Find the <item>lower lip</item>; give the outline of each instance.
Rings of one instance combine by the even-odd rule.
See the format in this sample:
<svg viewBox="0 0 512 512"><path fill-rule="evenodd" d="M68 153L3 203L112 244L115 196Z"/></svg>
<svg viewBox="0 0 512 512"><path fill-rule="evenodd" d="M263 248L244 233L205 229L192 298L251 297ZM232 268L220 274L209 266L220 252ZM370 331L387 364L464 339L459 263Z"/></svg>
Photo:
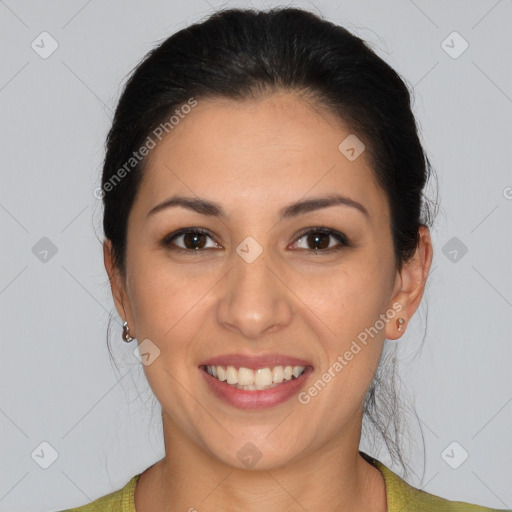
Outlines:
<svg viewBox="0 0 512 512"><path fill-rule="evenodd" d="M308 366L300 377L282 383L273 388L265 390L254 390L254 391L238 389L224 382L220 381L207 373L205 367L199 368L211 391L219 398L233 406L242 409L262 409L272 407L282 403L297 395L300 390L304 385L307 379L312 372L312 368Z"/></svg>

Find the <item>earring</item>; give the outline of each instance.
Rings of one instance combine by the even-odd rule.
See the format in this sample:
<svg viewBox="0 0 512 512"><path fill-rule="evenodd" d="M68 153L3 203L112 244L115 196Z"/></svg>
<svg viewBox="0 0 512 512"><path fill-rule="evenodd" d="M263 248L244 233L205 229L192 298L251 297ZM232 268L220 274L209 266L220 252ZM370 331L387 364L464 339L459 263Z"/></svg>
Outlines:
<svg viewBox="0 0 512 512"><path fill-rule="evenodd" d="M397 329L398 331L402 331L403 330L403 326L405 322L406 321L402 318L398 318L396 322Z"/></svg>
<svg viewBox="0 0 512 512"><path fill-rule="evenodd" d="M127 342L127 343L131 342L134 338L131 337L129 333L129 329L127 321L126 320L123 324L123 330L122 337L123 341Z"/></svg>

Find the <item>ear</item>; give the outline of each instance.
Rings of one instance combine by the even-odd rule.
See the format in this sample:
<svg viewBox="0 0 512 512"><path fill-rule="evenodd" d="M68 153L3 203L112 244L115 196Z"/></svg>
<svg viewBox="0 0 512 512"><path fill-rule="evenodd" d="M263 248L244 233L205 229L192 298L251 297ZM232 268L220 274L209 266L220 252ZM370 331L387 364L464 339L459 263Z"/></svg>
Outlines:
<svg viewBox="0 0 512 512"><path fill-rule="evenodd" d="M130 331L130 335L135 338L135 325L130 300L126 288L124 279L116 266L115 268L112 247L112 242L106 238L103 244L104 260L104 264L108 275L112 293L115 306L118 313L123 322L127 320Z"/></svg>
<svg viewBox="0 0 512 512"><path fill-rule="evenodd" d="M433 257L433 251L429 228L422 225L419 229L419 239L417 248L414 256L411 261L404 263L401 271L397 272L392 300L389 307L400 304L402 308L391 321L386 324L386 338L392 340L400 338L405 331L408 323L419 306L422 298ZM396 320L401 317L406 321L402 330L398 331Z"/></svg>

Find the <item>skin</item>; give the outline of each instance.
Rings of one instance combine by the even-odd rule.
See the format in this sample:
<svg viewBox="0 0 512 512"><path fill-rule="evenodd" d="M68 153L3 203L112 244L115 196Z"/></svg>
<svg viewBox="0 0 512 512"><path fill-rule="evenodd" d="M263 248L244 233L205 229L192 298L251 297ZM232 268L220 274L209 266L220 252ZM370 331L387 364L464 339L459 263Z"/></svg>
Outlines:
<svg viewBox="0 0 512 512"><path fill-rule="evenodd" d="M113 266L110 241L104 243L104 258L117 311L139 343L147 338L159 348L161 354L144 369L151 387L161 405L166 456L143 473L135 491L137 512L166 510L231 511L239 510L275 512L307 510L342 511L367 510L386 512L386 489L381 473L359 455L363 402L379 363L385 339L398 339L420 303L433 256L429 229L422 227L415 257L398 272L394 261L387 196L377 185L365 151L351 162L337 148L351 132L341 121L294 94L281 92L255 100L236 102L224 99L198 100L198 105L152 150L145 175L128 220L125 278ZM397 303L402 310L306 405L294 398L264 410L239 410L213 397L197 366L208 357L229 353L258 354L275 352L309 360L314 369L305 386L313 384L350 346L359 333L373 324ZM335 192L361 202L369 213L368 218L354 208L336 205L279 221L279 209L300 199L325 196ZM153 206L176 194L216 201L226 210L226 219L203 215L182 207L169 208L147 217ZM344 233L356 246L315 254L315 242L299 236L304 228L326 226ZM198 239L209 248L180 253L160 244L160 239L182 227L202 227L213 235ZM261 245L263 253L249 264L235 250L248 235ZM249 441L261 451L261 459L248 470L236 454ZM395 323L399 315L407 321L401 333ZM332 247L340 243L333 237L320 240ZM184 248L185 240L180 236L173 243Z"/></svg>

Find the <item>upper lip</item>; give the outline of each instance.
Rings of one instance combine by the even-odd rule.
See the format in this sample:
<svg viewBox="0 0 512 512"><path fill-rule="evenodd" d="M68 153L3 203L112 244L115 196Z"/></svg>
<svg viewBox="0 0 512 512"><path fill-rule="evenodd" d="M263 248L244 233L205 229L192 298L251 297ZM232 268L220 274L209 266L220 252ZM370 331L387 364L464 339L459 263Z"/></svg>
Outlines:
<svg viewBox="0 0 512 512"><path fill-rule="evenodd" d="M228 354L216 356L208 359L200 363L199 366L221 366L225 367L230 366L237 368L243 367L255 370L260 368L280 366L300 366L304 367L308 366L312 366L310 362L299 358L281 354L272 354L250 355L236 354Z"/></svg>

